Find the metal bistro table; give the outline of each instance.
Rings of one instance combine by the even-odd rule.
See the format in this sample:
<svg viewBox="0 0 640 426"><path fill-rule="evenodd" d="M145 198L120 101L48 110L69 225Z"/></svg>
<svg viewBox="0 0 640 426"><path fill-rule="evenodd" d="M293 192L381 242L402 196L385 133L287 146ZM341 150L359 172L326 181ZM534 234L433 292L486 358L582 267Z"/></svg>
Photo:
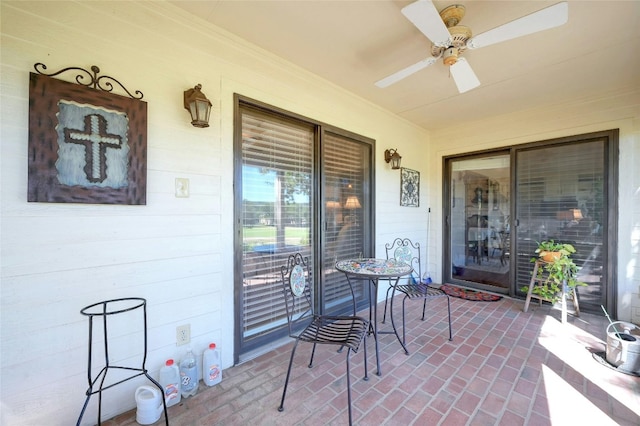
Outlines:
<svg viewBox="0 0 640 426"><path fill-rule="evenodd" d="M377 320L377 291L379 279L392 280L395 278L396 285L401 276L410 274L413 269L409 264L392 259L386 259L365 258L361 259L351 259L338 261L335 266L338 271L344 272L351 287L351 280L366 280L370 282L369 289L369 302L370 306L369 313L370 327L373 326L377 366L377 375L381 376L379 353L378 333L383 334L394 334L402 346L402 341L398 333L394 323L392 309L391 312L391 321L393 331L378 331Z"/></svg>

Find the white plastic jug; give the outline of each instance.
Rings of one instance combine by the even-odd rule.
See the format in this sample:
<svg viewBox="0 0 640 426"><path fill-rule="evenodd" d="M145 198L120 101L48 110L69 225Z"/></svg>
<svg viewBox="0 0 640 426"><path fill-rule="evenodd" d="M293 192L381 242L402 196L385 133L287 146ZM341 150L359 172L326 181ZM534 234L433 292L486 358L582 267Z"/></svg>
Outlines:
<svg viewBox="0 0 640 426"><path fill-rule="evenodd" d="M210 343L209 348L203 352L203 382L208 386L212 386L221 382L222 377L221 362L221 354L215 343Z"/></svg>
<svg viewBox="0 0 640 426"><path fill-rule="evenodd" d="M168 359L165 364L160 370L159 379L159 383L163 388L167 408L177 404L181 402L180 377L179 370L173 359Z"/></svg>
<svg viewBox="0 0 640 426"><path fill-rule="evenodd" d="M148 386L139 386L135 393L135 398L137 407L136 418L137 423L144 425L152 424L159 420L163 410L163 405L160 390L154 387Z"/></svg>

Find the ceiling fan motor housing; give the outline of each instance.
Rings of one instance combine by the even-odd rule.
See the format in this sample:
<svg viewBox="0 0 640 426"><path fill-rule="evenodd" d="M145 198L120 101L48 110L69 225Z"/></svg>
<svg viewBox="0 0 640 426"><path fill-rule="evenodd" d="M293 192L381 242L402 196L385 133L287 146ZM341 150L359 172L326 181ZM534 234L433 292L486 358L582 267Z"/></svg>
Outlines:
<svg viewBox="0 0 640 426"><path fill-rule="evenodd" d="M466 42L471 38L472 34L471 29L465 26L460 25L448 28L451 35L449 47L438 47L432 43L432 55L439 58L442 54L444 65L452 65L457 61L458 55L466 50Z"/></svg>

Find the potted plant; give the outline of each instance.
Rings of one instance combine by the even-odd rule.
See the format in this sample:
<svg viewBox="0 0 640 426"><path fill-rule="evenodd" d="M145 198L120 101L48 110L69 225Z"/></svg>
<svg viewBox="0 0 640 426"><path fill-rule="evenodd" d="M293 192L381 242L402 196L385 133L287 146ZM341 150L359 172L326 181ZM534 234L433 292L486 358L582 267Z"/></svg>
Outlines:
<svg viewBox="0 0 640 426"><path fill-rule="evenodd" d="M564 256L569 256L575 252L575 248L570 244L560 243L553 240L546 240L538 243L538 247L535 251L539 258L548 263L552 263L558 260ZM532 261L533 262L537 259L533 258Z"/></svg>
<svg viewBox="0 0 640 426"><path fill-rule="evenodd" d="M556 303L560 299L562 292L562 286L566 285L566 294L570 296L577 286L583 286L587 284L577 280L578 268L571 257L576 251L572 244L556 242L553 240L538 242L538 246L535 252L538 256L531 259L531 263L540 259L544 262L542 267L537 272L539 280L537 285L533 288L532 293L539 295L544 299L552 303ZM524 286L521 291L528 291L528 287Z"/></svg>

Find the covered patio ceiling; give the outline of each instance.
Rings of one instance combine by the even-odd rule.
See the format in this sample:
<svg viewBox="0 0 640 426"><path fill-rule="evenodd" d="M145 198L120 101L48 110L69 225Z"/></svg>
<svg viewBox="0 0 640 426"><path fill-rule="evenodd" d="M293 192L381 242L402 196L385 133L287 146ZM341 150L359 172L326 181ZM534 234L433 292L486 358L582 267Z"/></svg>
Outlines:
<svg viewBox="0 0 640 426"><path fill-rule="evenodd" d="M431 42L400 11L413 1L399 0L327 1L239 1L218 0L214 1L172 1L176 6L270 52L402 117L428 130L436 130L511 112L606 98L613 103L629 102L624 95L635 92L635 102L640 85L640 1L568 1L569 18L566 25L478 49L465 51L463 55L471 65L481 83L479 87L463 94L458 92L446 66L440 61L384 89L374 86L375 82L395 72L430 56ZM470 27L475 35L557 3L559 0L513 1L437 1L433 2L439 11L454 3L465 5L466 13L460 24Z"/></svg>

